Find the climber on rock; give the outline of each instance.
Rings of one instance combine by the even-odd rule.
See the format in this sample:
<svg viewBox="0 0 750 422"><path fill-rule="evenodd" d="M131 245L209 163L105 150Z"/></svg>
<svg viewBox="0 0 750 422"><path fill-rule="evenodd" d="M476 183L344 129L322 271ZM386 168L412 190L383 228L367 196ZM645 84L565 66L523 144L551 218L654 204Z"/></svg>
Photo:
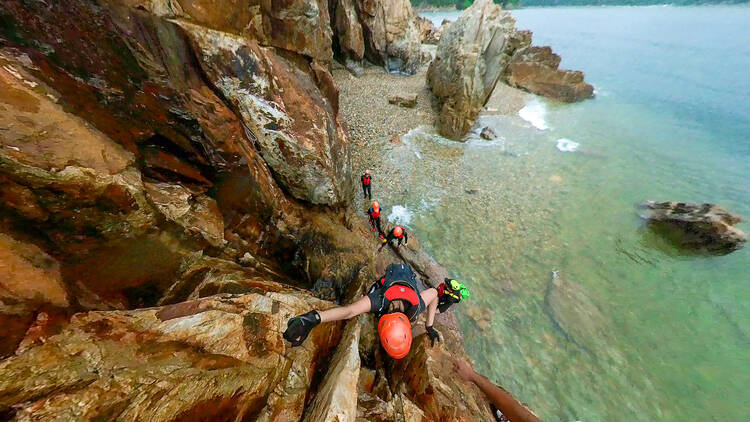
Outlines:
<svg viewBox="0 0 750 422"><path fill-rule="evenodd" d="M410 267L404 264L390 264L382 277L372 285L367 294L352 304L323 311L313 310L307 313L290 319L283 337L294 346L301 345L314 327L321 323L353 318L368 311L374 313L377 319L378 332L381 344L390 357L400 359L408 355L412 342L411 324L415 322L418 316L426 310L426 332L433 346L436 339L440 342L440 335L433 327L435 315L440 312L438 308L439 304L438 290L434 288L427 288L416 276Z"/></svg>
<svg viewBox="0 0 750 422"><path fill-rule="evenodd" d="M372 200L371 191L371 187L372 179L370 170L368 168L361 177L361 182L363 190L363 194L366 199Z"/></svg>
<svg viewBox="0 0 750 422"><path fill-rule="evenodd" d="M397 240L396 250L400 248L402 241L405 246L408 246L408 235L405 229L402 226L398 225L389 232L386 238L382 239L383 243L377 252L381 252L383 248L386 244L392 240Z"/></svg>
<svg viewBox="0 0 750 422"><path fill-rule="evenodd" d="M385 238L384 234L382 230L380 216L380 212L381 212L379 203L375 200L370 207L367 212L368 213L369 221L372 227L373 233L377 229L379 235L381 239Z"/></svg>
<svg viewBox="0 0 750 422"><path fill-rule="evenodd" d="M440 284L437 289L438 293L438 309L440 313L446 312L453 304L458 303L462 300L469 297L470 293L467 287L461 283L453 279L445 278L443 283Z"/></svg>

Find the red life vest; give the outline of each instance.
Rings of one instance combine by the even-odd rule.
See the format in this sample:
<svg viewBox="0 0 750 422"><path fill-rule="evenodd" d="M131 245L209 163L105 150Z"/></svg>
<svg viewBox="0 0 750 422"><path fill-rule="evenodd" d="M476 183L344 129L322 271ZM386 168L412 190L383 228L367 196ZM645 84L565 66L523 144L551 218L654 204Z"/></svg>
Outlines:
<svg viewBox="0 0 750 422"><path fill-rule="evenodd" d="M364 176L362 180L363 180L363 185L368 186L370 185L371 181L371 176L367 175L365 176Z"/></svg>
<svg viewBox="0 0 750 422"><path fill-rule="evenodd" d="M419 306L419 298L416 292L410 287L406 285L402 284L395 284L387 289L384 294L385 298L392 302L392 301L397 300L405 300L409 302L412 306Z"/></svg>

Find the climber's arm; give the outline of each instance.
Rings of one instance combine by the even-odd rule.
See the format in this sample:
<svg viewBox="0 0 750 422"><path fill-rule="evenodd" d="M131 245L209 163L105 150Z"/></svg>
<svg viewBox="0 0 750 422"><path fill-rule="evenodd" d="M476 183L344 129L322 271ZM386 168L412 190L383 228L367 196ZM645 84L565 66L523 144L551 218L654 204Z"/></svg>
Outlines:
<svg viewBox="0 0 750 422"><path fill-rule="evenodd" d="M327 322L353 318L364 313L370 312L371 308L371 302L368 296L364 296L351 304L342 307L338 307L319 312L321 322Z"/></svg>

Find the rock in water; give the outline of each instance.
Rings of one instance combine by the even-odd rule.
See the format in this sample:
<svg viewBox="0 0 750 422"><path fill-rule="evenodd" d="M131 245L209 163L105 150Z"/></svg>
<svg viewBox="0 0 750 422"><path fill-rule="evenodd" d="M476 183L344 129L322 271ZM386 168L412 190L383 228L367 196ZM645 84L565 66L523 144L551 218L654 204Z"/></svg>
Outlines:
<svg viewBox="0 0 750 422"><path fill-rule="evenodd" d="M508 50L514 46L508 41L515 32L515 22L510 14L488 0L478 0L444 31L438 45L436 58L430 64L427 75L427 82L440 105L438 128L441 135L459 141L473 124L481 109L487 101L510 58Z"/></svg>
<svg viewBox="0 0 750 422"><path fill-rule="evenodd" d="M561 59L559 55L553 53L550 47L529 46L516 51L506 69L504 79L508 85L563 102L573 102L593 97L594 87L584 81L584 74L579 71L562 70L558 68Z"/></svg>
<svg viewBox="0 0 750 422"><path fill-rule="evenodd" d="M393 95L388 98L388 102L391 104L399 105L399 106L408 108L412 108L416 106L417 102L418 95L414 93L408 93L402 94Z"/></svg>
<svg viewBox="0 0 750 422"><path fill-rule="evenodd" d="M639 205L645 210L639 214L648 221L650 225L678 246L718 253L728 253L743 247L747 240L747 234L735 227L737 223L742 222L742 218L714 204L706 203L702 204L673 202L660 202L648 201Z"/></svg>
<svg viewBox="0 0 750 422"><path fill-rule="evenodd" d="M481 132L480 135L481 138L487 140L491 140L496 139L497 136L493 130L489 127L484 127Z"/></svg>
<svg viewBox="0 0 750 422"><path fill-rule="evenodd" d="M330 303L319 301L306 294L288 289L281 292L254 293L240 296L225 295L163 307L131 311L90 312L75 315L62 332L0 363L0 414L23 420L65 419L70 420L146 420L150 421L197 420L239 420L254 414L262 420L299 420L316 368L340 339L341 324L325 324L314 330L304 347L288 348L281 335L289 318L313 308L330 307Z"/></svg>

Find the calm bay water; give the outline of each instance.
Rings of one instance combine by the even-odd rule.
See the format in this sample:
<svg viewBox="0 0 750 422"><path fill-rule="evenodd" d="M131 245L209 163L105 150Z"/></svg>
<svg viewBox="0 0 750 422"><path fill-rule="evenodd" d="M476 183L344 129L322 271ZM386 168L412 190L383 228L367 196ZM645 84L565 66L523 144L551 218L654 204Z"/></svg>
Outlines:
<svg viewBox="0 0 750 422"><path fill-rule="evenodd" d="M404 137L404 146L393 147L384 166L387 172L398 172L403 189L385 194L381 201L393 205L389 219L403 222L419 233L427 250L471 287L473 295L458 310L468 349L479 370L517 394L546 420L574 421L667 420L741 421L750 417L747 389L750 383L750 247L726 256L685 255L645 230L633 206L645 199L714 202L750 219L750 6L718 6L714 7L612 7L529 9L514 11L519 28L534 30L535 45L551 45L563 58L562 67L582 70L597 89L597 99L571 105L555 104L529 95L522 116L482 116L481 124L493 126L502 139L491 142L475 139L464 145L441 139L429 128L419 128ZM561 152L555 147L563 137L579 145L575 152ZM489 316L490 326L482 331L476 320ZM444 14L424 14L439 22ZM739 226L750 232L750 223Z"/></svg>

